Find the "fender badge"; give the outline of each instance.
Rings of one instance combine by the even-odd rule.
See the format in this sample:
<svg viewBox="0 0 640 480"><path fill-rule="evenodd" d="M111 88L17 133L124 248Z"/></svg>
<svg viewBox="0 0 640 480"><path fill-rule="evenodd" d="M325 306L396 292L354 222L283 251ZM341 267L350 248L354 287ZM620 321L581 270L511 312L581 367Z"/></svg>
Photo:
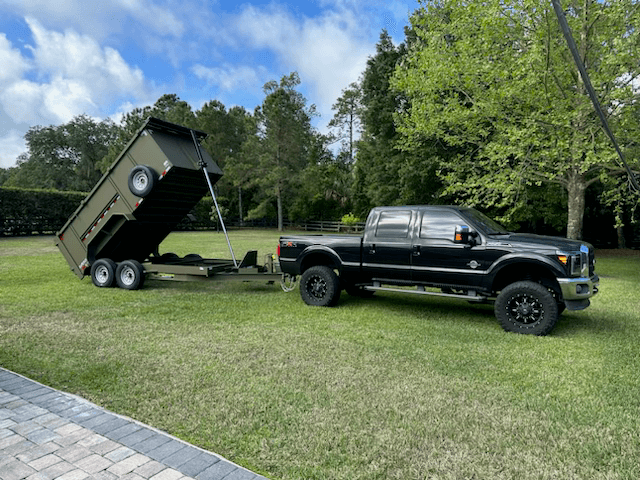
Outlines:
<svg viewBox="0 0 640 480"><path fill-rule="evenodd" d="M471 260L467 265L474 269L478 268L481 265L475 260Z"/></svg>

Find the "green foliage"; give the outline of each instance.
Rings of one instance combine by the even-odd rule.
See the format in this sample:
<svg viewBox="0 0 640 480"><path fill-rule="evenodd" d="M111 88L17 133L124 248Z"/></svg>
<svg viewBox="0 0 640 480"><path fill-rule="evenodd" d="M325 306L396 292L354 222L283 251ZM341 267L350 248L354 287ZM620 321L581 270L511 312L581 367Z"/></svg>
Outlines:
<svg viewBox="0 0 640 480"><path fill-rule="evenodd" d="M344 89L341 96L331 108L336 112L327 126L337 132L334 139L341 142L341 150L346 156L345 161L351 163L354 159L356 138L361 131L363 110L362 99L362 90L360 85L354 82Z"/></svg>
<svg viewBox="0 0 640 480"><path fill-rule="evenodd" d="M178 96L174 94L165 94L159 98L153 106L146 106L142 108L137 108L123 115L117 130L117 134L116 138L109 148L108 152L104 157L100 163L100 168L102 172L106 171L116 159L148 118L153 117L163 120L192 128L195 128L195 116L187 102L180 100Z"/></svg>
<svg viewBox="0 0 640 480"><path fill-rule="evenodd" d="M379 205L394 205L406 203L437 203L440 189L440 181L436 175L438 161L451 156L440 142L424 141L413 151L402 149L401 138L397 130L395 115L409 108L409 98L392 84L393 73L403 63L408 53L408 45L402 44L396 47L387 32L383 30L376 48L376 54L368 60L361 84L363 135L357 143L357 160L354 170L354 197L355 209L359 215L365 216L371 207ZM410 46L413 41L413 34L407 30L407 41Z"/></svg>
<svg viewBox="0 0 640 480"><path fill-rule="evenodd" d="M294 197L294 189L299 185L300 175L310 161L310 152L313 146L315 133L311 125L311 119L315 114L315 105L308 107L304 96L295 89L301 83L298 74L294 72L281 78L280 82L272 81L265 84L264 89L266 97L261 106L256 109L254 116L256 120L257 136L251 137L244 145L245 153L242 157L249 185L260 187L260 204L249 212L249 217L257 217L268 214L272 209L275 201L279 230L283 228L285 205L290 205Z"/></svg>
<svg viewBox="0 0 640 480"><path fill-rule="evenodd" d="M300 174L298 187L289 210L289 220L337 220L347 211L351 208L351 186L352 180L351 165L340 157L335 158L327 148L325 138L317 134L309 154L309 164Z"/></svg>
<svg viewBox="0 0 640 480"><path fill-rule="evenodd" d="M341 222L347 226L352 226L360 222L362 222L362 219L356 216L352 213L344 214L341 218Z"/></svg>
<svg viewBox="0 0 640 480"><path fill-rule="evenodd" d="M248 141L249 137L256 134L255 121L251 114L242 107L234 106L227 111L226 106L215 100L206 103L196 114L197 129L206 132L208 136L203 143L204 148L224 171L224 175L216 185L216 190L220 196L226 198L227 211L235 218L243 219L248 206L252 206L250 191L246 191L243 200L243 188L247 188L247 177L248 173L243 167L245 163L243 145Z"/></svg>
<svg viewBox="0 0 640 480"><path fill-rule="evenodd" d="M49 190L27 189L0 187L0 235L19 235L30 234L34 232L43 233L50 233L59 231L87 194L82 192L62 192Z"/></svg>
<svg viewBox="0 0 640 480"><path fill-rule="evenodd" d="M38 126L30 128L25 137L28 152L20 156L17 167L12 170L3 185L26 188L40 188L61 190L90 191L102 175L99 168L101 161L116 138L116 126L109 120L97 122L85 115L80 115L63 125L46 127Z"/></svg>
<svg viewBox="0 0 640 480"><path fill-rule="evenodd" d="M523 208L523 189L543 182L560 184L568 193L568 236L581 237L585 189L604 173L617 174L620 170L614 163L614 154L578 76L549 2L530 0L523 2L492 2L445 0L424 7L411 18L418 39L394 77L393 85L410 98L410 108L398 115L405 151L420 151L425 138L435 138L458 150L452 162L441 163L439 175L445 182L446 192L466 203L512 211ZM593 84L598 86L604 109L611 112L614 119L623 118L638 99L638 91L631 88L631 80L640 76L640 66L633 61L640 32L636 28L640 14L630 1L623 0L609 3L591 1L569 5L568 18L585 59ZM640 127L626 125L638 134Z"/></svg>

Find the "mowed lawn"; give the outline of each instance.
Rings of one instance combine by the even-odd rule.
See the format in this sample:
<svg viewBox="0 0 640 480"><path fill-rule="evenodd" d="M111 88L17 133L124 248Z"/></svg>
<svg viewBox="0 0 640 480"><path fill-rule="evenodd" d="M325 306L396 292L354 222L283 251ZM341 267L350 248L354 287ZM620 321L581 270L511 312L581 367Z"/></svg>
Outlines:
<svg viewBox="0 0 640 480"><path fill-rule="evenodd" d="M448 299L380 293L370 300L343 295L337 308L311 308L302 303L297 290L285 294L278 285L218 282L192 283L148 281L143 290L99 289L73 275L50 237L0 238L0 365L51 386L82 396L106 408L160 428L266 476L277 479L640 479L640 254L599 255L596 262L602 289L586 311L564 313L550 337L536 337L504 333L494 318L492 307ZM221 233L171 233L160 251L229 258L226 243ZM260 258L276 249L278 233L272 230L231 231L231 240L239 258L250 248L258 248Z"/></svg>

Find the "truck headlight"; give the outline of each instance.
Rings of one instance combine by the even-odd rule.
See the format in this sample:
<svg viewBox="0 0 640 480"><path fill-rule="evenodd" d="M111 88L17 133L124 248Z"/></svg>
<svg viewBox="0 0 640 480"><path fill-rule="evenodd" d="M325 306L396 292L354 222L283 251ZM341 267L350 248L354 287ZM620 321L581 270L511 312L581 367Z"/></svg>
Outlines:
<svg viewBox="0 0 640 480"><path fill-rule="evenodd" d="M582 270L582 266L581 255L573 255L569 258L571 258L571 275L574 276L578 276L581 274Z"/></svg>

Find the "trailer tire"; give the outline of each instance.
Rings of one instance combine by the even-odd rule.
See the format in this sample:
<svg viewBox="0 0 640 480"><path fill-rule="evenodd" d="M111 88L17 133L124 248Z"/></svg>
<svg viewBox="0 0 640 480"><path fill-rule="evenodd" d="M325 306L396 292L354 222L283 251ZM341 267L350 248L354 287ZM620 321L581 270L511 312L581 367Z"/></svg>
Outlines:
<svg viewBox="0 0 640 480"><path fill-rule="evenodd" d="M154 187L158 177L156 172L151 167L144 165L138 165L133 167L129 174L128 185L131 193L139 197L145 197L150 194Z"/></svg>
<svg viewBox="0 0 640 480"><path fill-rule="evenodd" d="M106 258L95 261L91 267L90 273L93 284L98 287L103 288L112 287L115 279L117 266L113 260Z"/></svg>
<svg viewBox="0 0 640 480"><path fill-rule="evenodd" d="M339 299L341 290L340 287L340 281L337 275L329 266L312 266L302 274L300 284L300 291L301 297L306 304L314 306L335 306Z"/></svg>
<svg viewBox="0 0 640 480"><path fill-rule="evenodd" d="M142 288L145 278L144 268L137 260L127 260L119 264L116 270L116 282L119 288L130 290L136 290Z"/></svg>

